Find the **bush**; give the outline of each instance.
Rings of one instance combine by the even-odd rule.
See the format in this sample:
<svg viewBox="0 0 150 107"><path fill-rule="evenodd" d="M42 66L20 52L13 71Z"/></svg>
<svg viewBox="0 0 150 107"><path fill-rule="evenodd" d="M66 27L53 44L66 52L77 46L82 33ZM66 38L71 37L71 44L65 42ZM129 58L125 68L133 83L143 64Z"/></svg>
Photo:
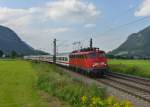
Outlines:
<svg viewBox="0 0 150 107"><path fill-rule="evenodd" d="M104 100L99 97L94 97L96 96L92 97L82 96L81 98L82 106L80 107L134 107L134 105L129 101L125 101L121 102L116 99L115 97L111 96Z"/></svg>

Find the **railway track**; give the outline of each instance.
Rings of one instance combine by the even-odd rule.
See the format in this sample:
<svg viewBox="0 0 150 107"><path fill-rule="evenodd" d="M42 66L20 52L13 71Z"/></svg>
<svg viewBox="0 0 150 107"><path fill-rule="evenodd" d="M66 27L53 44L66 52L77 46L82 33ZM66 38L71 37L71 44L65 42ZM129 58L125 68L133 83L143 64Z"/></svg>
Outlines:
<svg viewBox="0 0 150 107"><path fill-rule="evenodd" d="M104 78L96 79L97 82L100 82L107 85L119 90L129 94L136 97L141 99L150 103L150 80L148 79L141 78L139 77L130 76L123 74L110 72L106 74L105 73ZM68 70L70 70L69 68Z"/></svg>
<svg viewBox="0 0 150 107"><path fill-rule="evenodd" d="M142 78L130 76L122 74L116 73L107 73L104 77L106 78L102 79L97 79L98 82L101 82L112 87L125 92L137 97L149 102L150 102L150 80Z"/></svg>
<svg viewBox="0 0 150 107"><path fill-rule="evenodd" d="M143 78L139 77L133 76L128 75L119 73L110 72L105 74L108 76L111 76L123 79L137 83L138 82L140 84L146 85L150 87L150 79Z"/></svg>

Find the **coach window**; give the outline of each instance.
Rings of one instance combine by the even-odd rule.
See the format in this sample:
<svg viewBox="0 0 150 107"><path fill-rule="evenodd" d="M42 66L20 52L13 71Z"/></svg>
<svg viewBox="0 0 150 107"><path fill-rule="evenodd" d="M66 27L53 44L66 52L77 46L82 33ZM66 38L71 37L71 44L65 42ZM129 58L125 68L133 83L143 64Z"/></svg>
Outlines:
<svg viewBox="0 0 150 107"><path fill-rule="evenodd" d="M80 58L80 55L78 55L78 58Z"/></svg>
<svg viewBox="0 0 150 107"><path fill-rule="evenodd" d="M84 59L84 53L82 56L82 59Z"/></svg>
<svg viewBox="0 0 150 107"><path fill-rule="evenodd" d="M68 58L65 58L65 61L68 61Z"/></svg>
<svg viewBox="0 0 150 107"><path fill-rule="evenodd" d="M87 58L87 55L85 55L85 58Z"/></svg>
<svg viewBox="0 0 150 107"><path fill-rule="evenodd" d="M81 55L82 60L84 57L84 55Z"/></svg>
<svg viewBox="0 0 150 107"><path fill-rule="evenodd" d="M83 55L84 60L86 57L86 55Z"/></svg>

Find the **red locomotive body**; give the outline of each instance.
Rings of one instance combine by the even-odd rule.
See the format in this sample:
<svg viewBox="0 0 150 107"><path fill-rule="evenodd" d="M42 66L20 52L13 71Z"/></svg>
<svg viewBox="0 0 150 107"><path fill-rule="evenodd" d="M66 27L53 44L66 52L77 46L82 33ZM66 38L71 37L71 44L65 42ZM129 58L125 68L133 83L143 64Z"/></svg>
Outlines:
<svg viewBox="0 0 150 107"><path fill-rule="evenodd" d="M107 58L105 56L105 52L100 50L97 48L87 48L89 49L85 49L72 52L69 56L69 66L72 68L83 70L87 72L87 73L99 75L103 75L105 71L107 71L108 66L107 62Z"/></svg>

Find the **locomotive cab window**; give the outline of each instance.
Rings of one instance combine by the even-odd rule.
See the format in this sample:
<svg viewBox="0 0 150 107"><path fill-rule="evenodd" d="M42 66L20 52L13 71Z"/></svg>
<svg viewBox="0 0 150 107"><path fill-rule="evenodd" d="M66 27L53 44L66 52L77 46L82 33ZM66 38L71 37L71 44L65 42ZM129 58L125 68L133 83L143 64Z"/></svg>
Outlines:
<svg viewBox="0 0 150 107"><path fill-rule="evenodd" d="M99 53L98 52L98 57L106 57L105 53L103 52Z"/></svg>
<svg viewBox="0 0 150 107"><path fill-rule="evenodd" d="M89 58L96 58L96 53L90 53L89 56Z"/></svg>

